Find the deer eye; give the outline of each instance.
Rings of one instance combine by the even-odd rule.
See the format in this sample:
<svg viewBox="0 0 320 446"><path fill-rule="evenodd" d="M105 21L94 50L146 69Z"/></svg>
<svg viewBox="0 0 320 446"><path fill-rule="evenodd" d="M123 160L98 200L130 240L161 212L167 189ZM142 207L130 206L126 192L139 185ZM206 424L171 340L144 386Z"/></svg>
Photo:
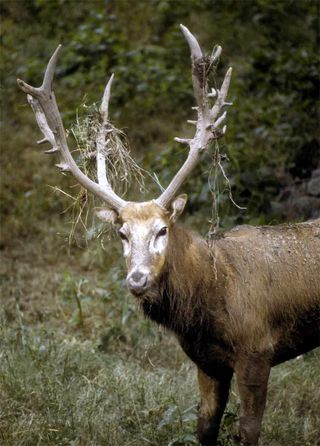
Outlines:
<svg viewBox="0 0 320 446"><path fill-rule="evenodd" d="M167 227L162 227L164 228L160 228L162 229L158 232L157 237L164 236L167 234Z"/></svg>
<svg viewBox="0 0 320 446"><path fill-rule="evenodd" d="M118 233L121 239L125 241L128 241L128 239L124 232L123 232L120 230L119 229Z"/></svg>

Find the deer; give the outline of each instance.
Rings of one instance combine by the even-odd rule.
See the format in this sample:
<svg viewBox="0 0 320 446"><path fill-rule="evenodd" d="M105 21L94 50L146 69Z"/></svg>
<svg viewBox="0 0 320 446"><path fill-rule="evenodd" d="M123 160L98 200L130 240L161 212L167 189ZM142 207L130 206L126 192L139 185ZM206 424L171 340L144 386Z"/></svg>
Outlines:
<svg viewBox="0 0 320 446"><path fill-rule="evenodd" d="M190 148L186 159L169 184L155 200L138 202L126 201L114 191L107 177L105 143L108 132L108 112L113 74L106 85L100 108L103 124L96 136L97 182L92 180L79 169L68 147L66 136L52 86L60 44L47 65L42 85L37 89L18 79L18 85L25 92L43 136L39 143L50 143L52 147L48 152L60 154L61 160L57 166L64 172L70 172L81 186L104 202L104 206L96 209L97 217L117 227L123 246L123 253L127 267L126 283L146 317L174 333L183 350L197 368L200 397L197 431L200 444L204 446L216 445L221 421L228 398L231 380L235 374L240 400L240 439L244 446L258 446L263 415L266 403L268 379L272 367L309 351L320 345L320 219L296 224L269 226L237 226L215 239L211 247L204 238L176 223L186 206L187 196L178 192L197 164L208 146L226 133L226 126L221 127L226 117L225 107L231 104L226 101L231 75L231 67L227 70L220 89L209 91L208 76L215 61L220 57L222 48L218 45L210 56L205 56L195 36L185 26L180 25L191 51L192 77L197 117L193 139L175 138Z"/></svg>

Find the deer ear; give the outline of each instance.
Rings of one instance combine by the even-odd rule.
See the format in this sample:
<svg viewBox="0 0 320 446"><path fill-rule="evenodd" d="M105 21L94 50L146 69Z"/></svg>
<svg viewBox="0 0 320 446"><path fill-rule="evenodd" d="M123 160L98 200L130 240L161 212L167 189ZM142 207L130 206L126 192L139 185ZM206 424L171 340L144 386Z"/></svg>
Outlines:
<svg viewBox="0 0 320 446"><path fill-rule="evenodd" d="M94 207L94 212L97 217L104 222L110 223L114 225L115 224L118 222L119 217L118 213L114 210L110 208L104 207L96 207L95 209Z"/></svg>
<svg viewBox="0 0 320 446"><path fill-rule="evenodd" d="M182 194L177 197L170 203L171 212L170 221L175 222L182 213L185 207L188 197L186 194Z"/></svg>

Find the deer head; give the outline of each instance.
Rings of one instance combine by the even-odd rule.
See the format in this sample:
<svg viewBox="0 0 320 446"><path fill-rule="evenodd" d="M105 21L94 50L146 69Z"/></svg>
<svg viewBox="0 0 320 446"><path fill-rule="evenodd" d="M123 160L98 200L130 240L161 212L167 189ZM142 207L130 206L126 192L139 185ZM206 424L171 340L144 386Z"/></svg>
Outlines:
<svg viewBox="0 0 320 446"><path fill-rule="evenodd" d="M100 109L103 124L96 136L96 158L98 183L90 179L80 170L69 151L64 129L52 87L55 67L61 45L56 49L47 66L42 85L38 88L33 87L18 79L18 85L27 95L27 99L35 114L36 120L44 136L38 143L50 143L53 147L46 153L59 153L61 159L57 166L64 172L70 172L81 185L102 200L107 206L97 209L97 215L103 220L119 226L119 235L122 240L124 254L128 268L127 283L131 292L136 295L143 295L154 285L164 265L172 228L183 211L187 200L187 195L177 196L179 189L199 161L202 152L208 147L209 143L225 135L226 127L219 128L226 117L226 112L220 114L223 107L232 104L225 102L231 77L231 68L227 71L220 90L208 89L208 76L221 52L221 47L217 46L211 56L204 56L196 39L185 26L180 25L191 51L193 89L196 102L197 121L187 121L195 125L196 130L193 139L175 138L178 142L189 146L189 152L185 161L168 186L157 199L146 202L127 202L112 190L106 174L106 158L104 150L108 129L108 112L111 87L113 79L112 75L105 89ZM210 104L211 98L215 98L214 105Z"/></svg>

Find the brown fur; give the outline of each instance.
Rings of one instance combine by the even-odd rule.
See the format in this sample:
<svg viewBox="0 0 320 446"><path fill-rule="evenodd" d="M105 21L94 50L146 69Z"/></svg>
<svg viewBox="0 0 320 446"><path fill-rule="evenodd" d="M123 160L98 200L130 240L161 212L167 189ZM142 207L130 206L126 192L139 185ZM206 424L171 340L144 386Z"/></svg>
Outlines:
<svg viewBox="0 0 320 446"><path fill-rule="evenodd" d="M143 221L147 223L150 219L161 218L166 219L167 223L169 223L169 213L152 201L150 202L143 202L139 203L133 202L127 204L121 211L119 216L122 221Z"/></svg>
<svg viewBox="0 0 320 446"><path fill-rule="evenodd" d="M163 268L153 287L143 296L141 303L146 315L176 333L183 349L198 366L202 403L199 415L199 437L202 445L212 445L216 442L220 421L227 398L232 372L236 372L241 400L240 432L245 445L257 445L265 402L267 385L270 367L307 351L319 345L320 277L320 220L301 224L270 227L255 227L245 226L235 228L214 242L213 251L210 251L205 241L196 235L176 225L171 225L169 243ZM144 209L144 218L151 218L152 211L148 212ZM205 389L214 392L207 395ZM131 217L138 218L133 211Z"/></svg>
<svg viewBox="0 0 320 446"><path fill-rule="evenodd" d="M194 322L195 317L201 320L213 317L223 331L224 339L233 345L241 345L241 350L256 351L274 347L296 323L296 319L306 313L319 303L320 295L320 220L310 223L281 227L243 227L235 228L214 243L214 263L212 263L209 249L205 241L196 235L175 225L171 230L168 252L162 278L166 277L166 287L176 310L176 320L179 325L188 325ZM282 326L277 322L280 317Z"/></svg>
<svg viewBox="0 0 320 446"><path fill-rule="evenodd" d="M150 272L152 279L147 289L138 298L145 314L150 318L171 330L176 334L183 349L197 366L201 400L198 423L198 434L202 445L215 445L221 419L228 396L232 374L236 374L241 403L240 424L240 434L245 446L257 446L266 398L268 378L272 366L319 346L320 308L320 220L293 225L266 227L241 226L233 229L217 240L210 249L204 239L173 223L182 211L186 198L182 196L171 204L171 210L165 210L154 202L130 203L121 211L119 218L131 241L131 250L126 259L129 269L132 255L139 270L141 261ZM157 232L159 221L169 229L161 252L151 254L149 247ZM135 239L134 234L143 234Z"/></svg>

